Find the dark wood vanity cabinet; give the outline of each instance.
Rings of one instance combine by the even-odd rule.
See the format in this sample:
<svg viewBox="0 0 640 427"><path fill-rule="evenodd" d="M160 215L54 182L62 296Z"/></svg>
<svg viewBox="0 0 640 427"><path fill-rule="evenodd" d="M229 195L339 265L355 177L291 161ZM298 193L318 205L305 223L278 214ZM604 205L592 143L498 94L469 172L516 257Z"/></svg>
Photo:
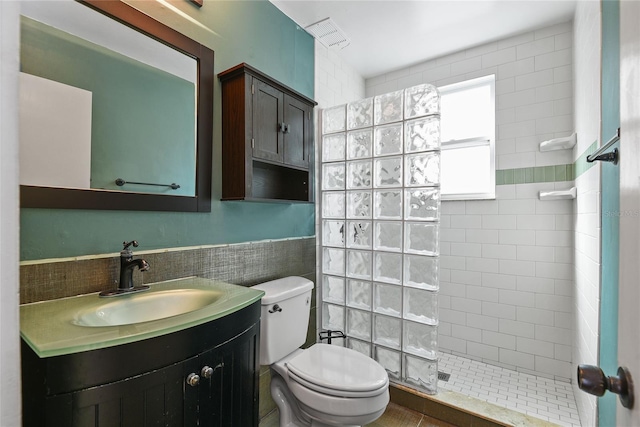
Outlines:
<svg viewBox="0 0 640 427"><path fill-rule="evenodd" d="M143 341L103 349L40 359L23 340L22 348L23 370L23 426L79 426L136 426L258 426L259 338L260 303L258 302L235 313L209 323Z"/></svg>
<svg viewBox="0 0 640 427"><path fill-rule="evenodd" d="M267 200L312 201L311 181L312 169L311 161L313 146L313 109L316 103L246 64L241 64L218 75L222 85L223 188L222 200Z"/></svg>

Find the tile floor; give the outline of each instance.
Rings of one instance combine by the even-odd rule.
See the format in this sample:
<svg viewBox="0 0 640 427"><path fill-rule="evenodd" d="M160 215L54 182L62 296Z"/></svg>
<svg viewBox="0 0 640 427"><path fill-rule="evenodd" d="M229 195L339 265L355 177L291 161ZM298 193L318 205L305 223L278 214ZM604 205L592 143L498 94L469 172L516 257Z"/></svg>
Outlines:
<svg viewBox="0 0 640 427"><path fill-rule="evenodd" d="M403 407L390 402L385 413L379 419L372 423L363 427L454 427L453 425L427 416L415 411ZM278 411L276 409L260 423L259 427L279 427Z"/></svg>
<svg viewBox="0 0 640 427"><path fill-rule="evenodd" d="M547 421L563 426L572 427L581 427L572 388L570 383L545 378L518 372L450 354L441 352L438 367L439 371L451 374L448 382L439 381L439 389L453 391L482 400Z"/></svg>

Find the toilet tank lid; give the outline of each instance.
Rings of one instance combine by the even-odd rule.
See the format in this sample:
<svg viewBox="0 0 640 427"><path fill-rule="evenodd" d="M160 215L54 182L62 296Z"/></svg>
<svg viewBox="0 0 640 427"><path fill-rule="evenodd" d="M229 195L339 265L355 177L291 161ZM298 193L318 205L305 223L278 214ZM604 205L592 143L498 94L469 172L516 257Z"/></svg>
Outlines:
<svg viewBox="0 0 640 427"><path fill-rule="evenodd" d="M302 277L292 276L283 278L263 283L253 286L254 289L265 291L261 304L264 305L269 305L283 301L292 298L312 289L314 286L313 282Z"/></svg>

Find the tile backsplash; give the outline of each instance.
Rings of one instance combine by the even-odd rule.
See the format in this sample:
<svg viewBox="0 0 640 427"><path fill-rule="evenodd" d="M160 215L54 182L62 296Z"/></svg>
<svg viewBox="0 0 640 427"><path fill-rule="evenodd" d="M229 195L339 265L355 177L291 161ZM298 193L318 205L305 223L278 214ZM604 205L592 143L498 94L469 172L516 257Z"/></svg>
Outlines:
<svg viewBox="0 0 640 427"><path fill-rule="evenodd" d="M191 276L199 276L244 286L248 286L285 276L296 275L315 281L315 237L262 241L226 245L206 246L145 251L134 251L134 258L144 258L151 266L150 270L143 273L134 270L134 284L151 283ZM119 253L71 258L22 262L20 269L20 304L92 293L115 288L119 279Z"/></svg>

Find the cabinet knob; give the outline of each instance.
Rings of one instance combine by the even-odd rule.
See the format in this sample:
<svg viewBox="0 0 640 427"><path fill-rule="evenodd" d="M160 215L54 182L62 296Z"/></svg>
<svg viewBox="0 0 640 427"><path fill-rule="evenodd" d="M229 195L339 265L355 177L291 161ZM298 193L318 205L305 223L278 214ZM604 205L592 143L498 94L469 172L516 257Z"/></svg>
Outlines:
<svg viewBox="0 0 640 427"><path fill-rule="evenodd" d="M208 379L209 378L213 375L214 369L209 366L206 366L206 365L202 368L201 372L201 376Z"/></svg>
<svg viewBox="0 0 640 427"><path fill-rule="evenodd" d="M190 373L187 377L186 379L186 383L191 386L194 387L198 385L200 381L200 376L194 373Z"/></svg>

